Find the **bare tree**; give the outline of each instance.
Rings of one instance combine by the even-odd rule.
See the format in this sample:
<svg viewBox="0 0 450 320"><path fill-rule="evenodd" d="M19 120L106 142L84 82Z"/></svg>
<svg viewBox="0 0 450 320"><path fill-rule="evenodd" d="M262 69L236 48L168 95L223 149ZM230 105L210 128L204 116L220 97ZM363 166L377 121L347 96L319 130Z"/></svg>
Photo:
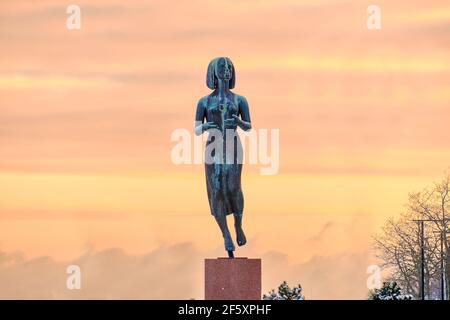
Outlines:
<svg viewBox="0 0 450 320"><path fill-rule="evenodd" d="M419 299L420 293L419 278L421 268L420 239L418 224L414 220L423 219L428 220L425 225L424 236L425 245L424 250L425 292L429 298L438 285L440 287L441 269L441 236L443 236L444 256L444 269L446 284L446 296L450 298L450 262L448 258L449 248L449 243L447 234L450 215L450 175L446 175L444 179L431 187L415 193L411 193L405 211L397 219L389 218L379 234L374 237L374 247L378 256L383 262L383 267L390 270L390 281L396 281L408 293Z"/></svg>
<svg viewBox="0 0 450 320"><path fill-rule="evenodd" d="M440 247L441 236L443 237L444 267L446 286L446 296L450 298L450 261L448 257L449 250L448 225L450 221L450 175L446 175L446 177L439 182L434 184L433 188L423 190L422 192L411 194L409 204L409 210L416 213L425 219L431 220L428 227L434 232L436 244ZM440 268L441 253L439 249L436 253L436 260L439 261L439 272Z"/></svg>

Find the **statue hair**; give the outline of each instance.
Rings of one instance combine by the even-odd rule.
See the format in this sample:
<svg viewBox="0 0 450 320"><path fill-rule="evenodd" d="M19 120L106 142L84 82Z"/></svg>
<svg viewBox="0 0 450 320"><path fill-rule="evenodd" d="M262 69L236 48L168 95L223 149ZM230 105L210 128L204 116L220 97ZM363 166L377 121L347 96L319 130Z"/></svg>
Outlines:
<svg viewBox="0 0 450 320"><path fill-rule="evenodd" d="M229 81L229 89L233 89L235 86L235 78L236 80L235 70L234 66L231 60L227 57L219 57L214 59L209 63L207 71L206 79L206 83L207 87L213 90L217 88L217 84L218 80L216 76L216 72L217 64L220 60L221 59L225 59L229 65L231 65L232 76L230 80Z"/></svg>

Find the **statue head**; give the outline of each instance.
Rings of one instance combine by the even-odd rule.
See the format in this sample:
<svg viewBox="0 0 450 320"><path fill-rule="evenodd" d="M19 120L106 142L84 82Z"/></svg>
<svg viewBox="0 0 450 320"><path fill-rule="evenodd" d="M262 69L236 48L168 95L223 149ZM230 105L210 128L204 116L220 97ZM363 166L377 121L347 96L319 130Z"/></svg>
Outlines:
<svg viewBox="0 0 450 320"><path fill-rule="evenodd" d="M219 57L214 59L209 63L207 72L206 81L207 87L213 90L217 88L217 84L219 80L228 81L229 89L233 89L235 85L235 70L232 61L227 57Z"/></svg>

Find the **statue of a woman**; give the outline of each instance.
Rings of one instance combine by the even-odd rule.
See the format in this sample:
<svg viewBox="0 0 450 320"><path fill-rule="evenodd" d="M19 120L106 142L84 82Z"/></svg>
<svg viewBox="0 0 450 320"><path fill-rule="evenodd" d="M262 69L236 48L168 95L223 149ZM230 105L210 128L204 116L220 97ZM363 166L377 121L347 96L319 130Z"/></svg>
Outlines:
<svg viewBox="0 0 450 320"><path fill-rule="evenodd" d="M206 147L206 153L208 153L208 146L214 142L220 141L222 149L213 148L212 154L206 154L204 159L213 157L213 161L205 161L205 166L207 193L211 212L220 228L224 239L224 244L229 256L233 258L234 245L227 224L226 215L233 213L237 244L242 247L246 242L246 238L242 228L242 219L244 204L243 194L241 188L242 154L242 147L239 137L236 132L237 126L246 131L251 130L251 124L248 104L245 98L230 91L235 85L235 69L230 59L226 57L218 57L209 63L206 79L206 84L213 92L199 100L197 107L195 119L196 120L195 133L199 135L206 131L209 131ZM211 134L213 130L221 135L218 141L218 134Z"/></svg>

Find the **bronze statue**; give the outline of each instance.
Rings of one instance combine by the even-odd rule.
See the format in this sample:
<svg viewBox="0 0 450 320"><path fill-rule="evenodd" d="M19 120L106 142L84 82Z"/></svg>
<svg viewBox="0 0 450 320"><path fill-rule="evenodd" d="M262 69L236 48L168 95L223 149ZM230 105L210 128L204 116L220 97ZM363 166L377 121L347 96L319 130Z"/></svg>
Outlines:
<svg viewBox="0 0 450 320"><path fill-rule="evenodd" d="M240 247L246 243L246 238L242 228L242 220L244 205L244 200L241 187L242 155L242 146L236 130L237 126L246 131L251 130L251 124L248 104L245 98L229 90L235 87L235 69L230 59L226 57L220 57L212 60L209 64L206 77L206 84L213 92L199 100L197 107L195 119L196 121L195 132L198 136L207 130L208 138L206 144L205 159L211 157L214 161L205 161L205 168L207 192L211 213L217 222L223 235L225 248L230 258L234 257L233 252L235 248L227 224L226 216L233 212L237 243ZM220 143L220 148L214 148L211 152L207 149L213 142Z"/></svg>

